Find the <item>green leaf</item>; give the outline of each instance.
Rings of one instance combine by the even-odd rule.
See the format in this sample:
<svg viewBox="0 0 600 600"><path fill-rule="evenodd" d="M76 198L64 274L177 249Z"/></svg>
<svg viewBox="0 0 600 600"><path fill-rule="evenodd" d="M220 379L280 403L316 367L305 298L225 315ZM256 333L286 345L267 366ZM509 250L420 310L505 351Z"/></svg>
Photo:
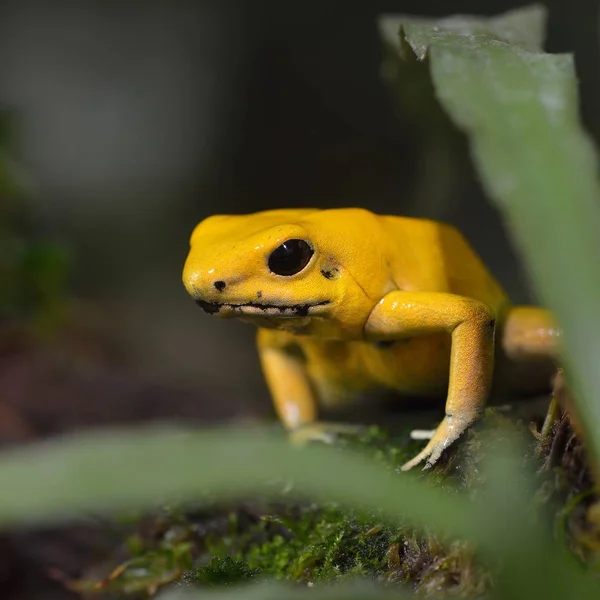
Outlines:
<svg viewBox="0 0 600 600"><path fill-rule="evenodd" d="M421 526L431 525L446 533L483 538L485 534L476 521L466 498L429 485L412 473L400 476L360 455L320 446L297 449L284 437L269 435L269 430L223 429L196 432L162 427L153 427L117 432L113 431L78 434L0 453L0 523L43 522L69 517L78 512L151 508L161 504L197 499L201 495L242 496L255 491L278 496L291 479L294 490L347 505L363 504L368 510L384 510L395 519L407 518ZM442 502L449 514L440 514L437 509Z"/></svg>
<svg viewBox="0 0 600 600"><path fill-rule="evenodd" d="M401 28L405 30L406 39L418 59L423 60L431 46L446 42L455 43L457 38L472 41L476 38L490 40L502 41L515 47L520 47L532 51L541 51L545 37L546 11L544 7L536 4L509 12L499 16L488 18L465 15L457 15L439 19L428 19L415 17L386 15L379 19L380 32L385 41L402 51L402 39Z"/></svg>
<svg viewBox="0 0 600 600"><path fill-rule="evenodd" d="M420 59L428 57L431 75L438 99L452 120L469 138L472 156L486 190L502 212L515 241L524 254L530 274L541 299L554 313L563 329L562 344L565 364L573 382L580 411L589 434L590 448L600 465L600 370L596 365L600 352L600 319L596 316L600 302L600 279L598 275L600 260L600 185L596 150L581 125L578 114L577 80L572 55L550 55L541 51L546 10L536 5L493 18L456 17L437 21L407 17L383 17L381 31L385 38L396 35L398 52L402 51L404 39Z"/></svg>

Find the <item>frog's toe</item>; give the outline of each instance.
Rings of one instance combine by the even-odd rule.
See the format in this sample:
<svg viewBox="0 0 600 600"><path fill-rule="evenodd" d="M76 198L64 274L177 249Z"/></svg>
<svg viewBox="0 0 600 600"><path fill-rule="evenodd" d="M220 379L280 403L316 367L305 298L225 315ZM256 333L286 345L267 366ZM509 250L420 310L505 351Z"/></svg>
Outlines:
<svg viewBox="0 0 600 600"><path fill-rule="evenodd" d="M430 468L437 463L443 452L447 448L458 438L462 435L475 418L464 418L460 419L456 417L446 416L440 424L429 442L423 450L416 456L401 467L401 471L408 471L425 460L426 462L424 469Z"/></svg>
<svg viewBox="0 0 600 600"><path fill-rule="evenodd" d="M293 444L304 445L307 443L316 441L329 444L333 444L340 435L356 435L360 433L364 430L363 426L341 423L330 423L317 422L304 425L290 432L290 438Z"/></svg>
<svg viewBox="0 0 600 600"><path fill-rule="evenodd" d="M293 444L302 446L310 442L318 441L323 443L332 444L335 440L335 436L317 424L313 424L300 427L290 432L290 439Z"/></svg>
<svg viewBox="0 0 600 600"><path fill-rule="evenodd" d="M419 454L409 461L404 464L401 468L402 471L407 471L413 468L422 462L430 456L432 452L428 444ZM424 468L427 468L433 465L429 459ZM441 450L440 453L441 456Z"/></svg>
<svg viewBox="0 0 600 600"><path fill-rule="evenodd" d="M401 467L401 471L407 471L411 469L426 460L423 470L428 469L435 465L444 451L450 443L446 439L433 444L429 443L420 453Z"/></svg>

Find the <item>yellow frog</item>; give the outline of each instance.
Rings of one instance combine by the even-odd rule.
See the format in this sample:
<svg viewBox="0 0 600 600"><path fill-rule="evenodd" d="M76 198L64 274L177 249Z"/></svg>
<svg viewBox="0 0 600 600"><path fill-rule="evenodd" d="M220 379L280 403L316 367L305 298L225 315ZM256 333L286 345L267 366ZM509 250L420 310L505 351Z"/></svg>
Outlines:
<svg viewBox="0 0 600 600"><path fill-rule="evenodd" d="M203 220L194 230L182 278L187 291L208 314L252 322L258 326L258 349L263 370L280 420L299 439L326 438L345 426L318 421L318 407L344 406L357 396L383 389L419 397L436 397L447 393L445 415L425 449L402 467L407 470L425 460L427 468L481 415L493 385L521 393L548 390L560 335L551 314L543 308L514 306L462 235L454 227L429 220L379 215L360 208L339 209L281 209L246 215L216 215Z"/></svg>

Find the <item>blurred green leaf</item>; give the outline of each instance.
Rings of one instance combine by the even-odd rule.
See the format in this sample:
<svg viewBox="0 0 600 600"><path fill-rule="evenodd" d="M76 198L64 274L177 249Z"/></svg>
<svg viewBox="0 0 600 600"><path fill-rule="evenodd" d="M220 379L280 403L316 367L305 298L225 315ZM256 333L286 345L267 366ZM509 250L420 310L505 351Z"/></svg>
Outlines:
<svg viewBox="0 0 600 600"><path fill-rule="evenodd" d="M502 211L516 242L523 252L532 278L542 300L555 314L564 331L563 339L564 359L569 373L572 377L583 422L589 433L590 449L600 464L600 370L596 365L600 352L600 320L596 317L600 302L600 234L600 187L596 150L579 122L577 81L572 55L549 55L541 51L546 13L542 6L536 5L512 11L497 18L454 17L437 21L398 16L382 18L381 30L386 39L394 38L399 52L404 38L418 58L429 57L430 71L438 99L457 126L468 135L474 160L486 190Z"/></svg>
<svg viewBox="0 0 600 600"><path fill-rule="evenodd" d="M334 448L318 446L301 449L292 447L285 438L275 439L266 430L221 429L199 432L159 428L144 430L82 434L0 454L0 523L46 522L74 516L84 511L122 510L132 507L147 509L169 502L183 502L200 498L245 496L256 493L280 498L284 487L293 480L292 493L381 513L391 523L408 522L421 528L433 528L439 533L473 540L488 559L499 560L506 571L499 589L508 590L513 598L530 598L529 592L533 589L547 599L564 597L565 591L582 598L600 591L578 572L573 559L557 547L545 528L531 516L526 507L531 503L519 466L523 450L514 440L509 443L516 448L508 453L505 442L498 444L496 464L485 471L491 492L475 502L457 491L420 481L417 474L397 474L356 454ZM523 577L527 577L527 585L520 584Z"/></svg>
<svg viewBox="0 0 600 600"><path fill-rule="evenodd" d="M100 432L75 435L5 452L0 455L0 523L45 522L67 517L82 511L122 510L132 508L154 508L161 504L195 499L205 494L242 496L255 491L278 496L291 478L295 490L321 498L337 500L344 505L364 504L369 510L383 510L397 518L405 517L422 526L434 526L449 534L486 538L486 532L477 524L467 498L427 484L412 473L400 476L358 454L320 446L299 449L292 446L284 436L273 437L271 430L255 430L219 428L201 432L158 427L115 432ZM449 514L440 514L437 508L442 502Z"/></svg>
<svg viewBox="0 0 600 600"><path fill-rule="evenodd" d="M187 590L170 591L159 594L158 600L282 600L283 598L291 600L302 600L306 598L312 600L398 600L415 597L407 591L403 592L398 586L385 589L365 581L360 580L353 582L341 584L300 588L271 582L264 582L234 587L224 590L204 589L195 591Z"/></svg>

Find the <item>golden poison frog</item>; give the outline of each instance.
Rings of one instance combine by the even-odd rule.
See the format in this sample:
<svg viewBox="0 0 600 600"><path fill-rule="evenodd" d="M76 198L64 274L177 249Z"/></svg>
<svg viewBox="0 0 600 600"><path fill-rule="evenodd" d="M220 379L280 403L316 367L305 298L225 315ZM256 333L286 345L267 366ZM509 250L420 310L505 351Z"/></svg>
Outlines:
<svg viewBox="0 0 600 600"><path fill-rule="evenodd" d="M203 220L194 230L183 274L184 285L197 304L209 314L251 322L258 326L259 359L280 420L296 439L323 439L344 429L345 425L319 421L319 407L345 406L364 393L385 389L414 397L446 397L445 416L424 449L402 467L405 471L426 460L426 467L435 464L442 452L481 416L491 390L498 388L518 393L548 390L557 354L559 332L549 311L539 307L514 306L463 236L454 227L429 220L377 215L361 208L342 209L281 209L246 215L216 215Z"/></svg>

